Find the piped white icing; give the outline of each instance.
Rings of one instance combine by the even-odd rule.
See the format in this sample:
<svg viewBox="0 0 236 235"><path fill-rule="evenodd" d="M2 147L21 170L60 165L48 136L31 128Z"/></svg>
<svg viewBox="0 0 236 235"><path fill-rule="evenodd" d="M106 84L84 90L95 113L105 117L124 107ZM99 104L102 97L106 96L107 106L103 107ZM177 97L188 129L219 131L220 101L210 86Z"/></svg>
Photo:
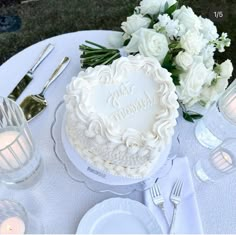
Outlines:
<svg viewBox="0 0 236 235"><path fill-rule="evenodd" d="M70 141L84 159L93 165L112 174L133 177L142 177L149 172L154 161L158 161L159 156L169 142L173 134L176 121L178 104L175 92L175 87L168 71L162 68L156 59L137 55L135 56L123 57L115 61L109 66L100 65L94 68L88 68L86 71L80 72L78 76L73 78L71 82L67 87L65 96L66 110L66 130Z"/></svg>

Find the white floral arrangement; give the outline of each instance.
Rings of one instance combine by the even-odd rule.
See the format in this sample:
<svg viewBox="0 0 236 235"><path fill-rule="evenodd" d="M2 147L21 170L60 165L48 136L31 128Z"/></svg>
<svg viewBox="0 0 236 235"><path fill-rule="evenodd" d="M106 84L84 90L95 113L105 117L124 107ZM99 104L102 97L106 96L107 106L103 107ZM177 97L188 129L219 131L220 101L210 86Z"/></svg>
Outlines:
<svg viewBox="0 0 236 235"><path fill-rule="evenodd" d="M212 21L201 16L197 16L190 7L182 6L179 9L177 0L142 0L139 6L136 7L133 15L129 16L126 21L121 23L121 28L123 32L110 39L113 48L108 48L89 41L85 41L89 44L80 46L82 68L93 67L100 64L110 64L114 60L121 57L121 49L113 49L116 48L121 48L128 54L135 54L139 53L145 56L157 58L161 65L169 71L172 75L173 81L176 86L179 102L183 112L183 117L187 120L192 122L202 117L202 115L188 110L187 109L198 103L203 106L208 107L217 100L227 87L229 78L232 76L233 67L231 61L227 60L219 64L214 58L216 51L221 53L225 51L225 47L229 47L231 42L226 32L219 35L216 27Z"/></svg>

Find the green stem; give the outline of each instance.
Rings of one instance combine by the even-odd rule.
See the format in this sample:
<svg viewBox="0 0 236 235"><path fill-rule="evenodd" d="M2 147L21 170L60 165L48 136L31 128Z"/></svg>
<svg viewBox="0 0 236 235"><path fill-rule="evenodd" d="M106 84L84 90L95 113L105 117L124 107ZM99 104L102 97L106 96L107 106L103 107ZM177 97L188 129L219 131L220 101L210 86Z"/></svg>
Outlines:
<svg viewBox="0 0 236 235"><path fill-rule="evenodd" d="M98 49L100 50L86 52L85 50L84 53L85 55L96 54L113 53L112 54L116 52L117 54L118 50L111 49L113 50L109 49Z"/></svg>
<svg viewBox="0 0 236 235"><path fill-rule="evenodd" d="M101 64L107 64L117 57L118 59L120 56L119 52L118 54L117 52L115 55L111 57L103 63Z"/></svg>
<svg viewBox="0 0 236 235"><path fill-rule="evenodd" d="M99 61L97 60L101 61L106 58L109 58L114 55L114 52L110 53L112 52L109 52L105 54L104 53L99 55L95 55L89 56L85 55L84 57L80 57L84 60L83 61L87 62L95 60L95 61ZM116 54L118 54L117 52Z"/></svg>
<svg viewBox="0 0 236 235"><path fill-rule="evenodd" d="M182 100L181 102L178 98L178 102L183 112L186 112L187 110L185 106L182 102Z"/></svg>
<svg viewBox="0 0 236 235"><path fill-rule="evenodd" d="M81 50L96 50L101 48L96 48L88 46L83 44L84 45L80 45L79 48Z"/></svg>
<svg viewBox="0 0 236 235"><path fill-rule="evenodd" d="M92 45L96 46L102 49L108 49L105 47L90 41L86 40L85 42Z"/></svg>

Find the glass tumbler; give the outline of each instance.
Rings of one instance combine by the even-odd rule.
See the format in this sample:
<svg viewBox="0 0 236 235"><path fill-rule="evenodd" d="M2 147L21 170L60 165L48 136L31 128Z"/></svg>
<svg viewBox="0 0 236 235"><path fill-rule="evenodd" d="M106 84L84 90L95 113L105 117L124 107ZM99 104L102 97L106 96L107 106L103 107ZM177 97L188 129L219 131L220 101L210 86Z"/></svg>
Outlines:
<svg viewBox="0 0 236 235"><path fill-rule="evenodd" d="M20 107L13 101L7 98L0 97L0 178L1 182L11 185L15 185L21 183L28 183L37 182L34 180L38 179L39 174L41 167L41 159L36 149L29 129L28 124Z"/></svg>
<svg viewBox="0 0 236 235"><path fill-rule="evenodd" d="M224 141L210 153L208 157L204 157L199 160L198 161L195 165L193 171L194 171L194 175L200 180L204 182L214 182L226 175L230 174L236 171L236 139L228 139Z"/></svg>
<svg viewBox="0 0 236 235"><path fill-rule="evenodd" d="M43 232L43 228L39 220L37 220L34 216L29 213L27 213L23 206L19 203L11 200L0 200L0 234L24 234L41 233Z"/></svg>
<svg viewBox="0 0 236 235"><path fill-rule="evenodd" d="M236 137L236 79L228 88L220 98L218 102L212 106L204 116L203 118L199 120L195 128L195 135L199 143L205 147L210 148L208 149L213 149L220 144L221 144L224 139Z"/></svg>

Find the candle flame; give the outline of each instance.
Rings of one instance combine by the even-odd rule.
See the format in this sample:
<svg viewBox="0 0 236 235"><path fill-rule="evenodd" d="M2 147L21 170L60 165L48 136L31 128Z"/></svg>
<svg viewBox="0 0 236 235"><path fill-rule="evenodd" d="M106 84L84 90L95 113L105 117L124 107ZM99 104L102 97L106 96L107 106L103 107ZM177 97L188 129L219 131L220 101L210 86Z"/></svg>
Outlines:
<svg viewBox="0 0 236 235"><path fill-rule="evenodd" d="M227 152L223 151L219 151L214 154L212 159L213 161L214 166L219 170L223 172L225 172L229 170L233 167L233 160L229 154Z"/></svg>
<svg viewBox="0 0 236 235"><path fill-rule="evenodd" d="M232 164L232 157L231 159L230 155L226 154L228 155L223 155L223 157L226 161L227 162L230 164Z"/></svg>

